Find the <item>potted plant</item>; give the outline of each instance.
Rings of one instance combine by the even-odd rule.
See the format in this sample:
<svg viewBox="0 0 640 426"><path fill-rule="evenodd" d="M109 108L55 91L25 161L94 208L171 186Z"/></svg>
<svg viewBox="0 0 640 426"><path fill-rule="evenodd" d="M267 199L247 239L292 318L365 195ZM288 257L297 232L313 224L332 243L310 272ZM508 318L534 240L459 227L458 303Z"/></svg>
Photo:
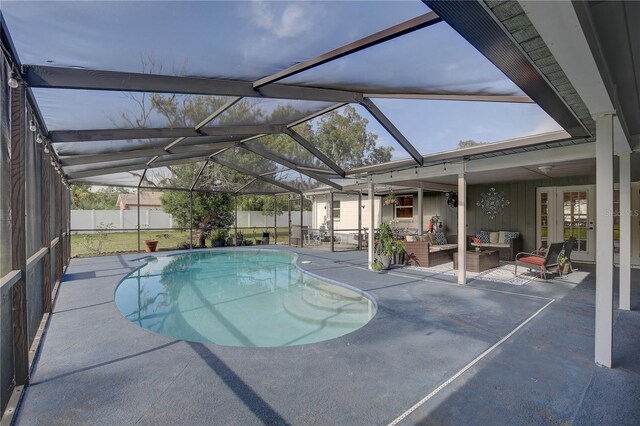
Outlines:
<svg viewBox="0 0 640 426"><path fill-rule="evenodd" d="M227 237L227 232L225 229L219 228L212 232L212 246L215 247L223 247L225 243L226 235Z"/></svg>
<svg viewBox="0 0 640 426"><path fill-rule="evenodd" d="M244 242L244 237L243 233L239 232L236 235L236 246L242 246Z"/></svg>
<svg viewBox="0 0 640 426"><path fill-rule="evenodd" d="M475 251L478 252L482 251L482 242L479 237L475 236L470 237L475 244Z"/></svg>
<svg viewBox="0 0 640 426"><path fill-rule="evenodd" d="M385 196L384 199L384 204L387 205L393 205L397 203L397 199L393 192L391 192Z"/></svg>
<svg viewBox="0 0 640 426"><path fill-rule="evenodd" d="M392 229L390 225L382 223L377 235L377 240L374 251L375 253L375 259L379 260L382 265L382 269L390 269L391 261L395 254L404 254L406 251L403 242L394 237ZM372 263L372 269L374 266Z"/></svg>
<svg viewBox="0 0 640 426"><path fill-rule="evenodd" d="M148 252L156 252L158 241L159 240L143 240L143 241L145 245L145 251Z"/></svg>
<svg viewBox="0 0 640 426"><path fill-rule="evenodd" d="M568 274L570 271L570 262L567 256L563 253L562 253L558 255L558 262L559 270L561 274Z"/></svg>
<svg viewBox="0 0 640 426"><path fill-rule="evenodd" d="M371 266L372 270L376 272L381 272L383 268L384 265L383 264L378 258L374 258L374 259Z"/></svg>

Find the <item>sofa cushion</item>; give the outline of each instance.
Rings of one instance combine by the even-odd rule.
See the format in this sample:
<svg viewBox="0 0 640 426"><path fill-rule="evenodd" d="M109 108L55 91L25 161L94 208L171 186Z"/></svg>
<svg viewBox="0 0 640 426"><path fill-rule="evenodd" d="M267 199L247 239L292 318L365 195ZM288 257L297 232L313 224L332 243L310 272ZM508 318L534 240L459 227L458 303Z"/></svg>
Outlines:
<svg viewBox="0 0 640 426"><path fill-rule="evenodd" d="M481 247L486 248L509 248L510 246L510 244L503 244L499 243L491 244L493 243L488 243L486 244L482 244ZM479 246L475 243L471 243L470 245L476 247L474 246Z"/></svg>
<svg viewBox="0 0 640 426"><path fill-rule="evenodd" d="M502 240L500 240L500 232L490 232L489 235L489 243L497 243Z"/></svg>
<svg viewBox="0 0 640 426"><path fill-rule="evenodd" d="M481 230L476 235L477 238L483 243L488 243L490 242L490 238L489 233L490 232Z"/></svg>
<svg viewBox="0 0 640 426"><path fill-rule="evenodd" d="M532 256L528 257L525 257L518 259L518 261L535 265L540 266L544 265L544 258L540 257Z"/></svg>
<svg viewBox="0 0 640 426"><path fill-rule="evenodd" d="M444 233L442 232L439 232L435 233L435 244L440 245L446 245L448 242Z"/></svg>
<svg viewBox="0 0 640 426"><path fill-rule="evenodd" d="M509 231L505 231L504 234L504 240L499 241L502 243L509 244L510 244L512 239L520 238L519 237L519 232Z"/></svg>
<svg viewBox="0 0 640 426"><path fill-rule="evenodd" d="M435 245L430 247L430 251L433 252L443 251L448 250L456 249L457 248L457 244L445 244L441 245Z"/></svg>

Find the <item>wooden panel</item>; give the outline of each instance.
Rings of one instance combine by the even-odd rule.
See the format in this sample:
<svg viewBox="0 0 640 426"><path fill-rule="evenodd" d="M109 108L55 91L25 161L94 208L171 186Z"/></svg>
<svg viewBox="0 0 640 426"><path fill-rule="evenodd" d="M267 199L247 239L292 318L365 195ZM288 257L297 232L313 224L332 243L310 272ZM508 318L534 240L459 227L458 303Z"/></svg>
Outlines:
<svg viewBox="0 0 640 426"><path fill-rule="evenodd" d="M22 277L12 288L12 311L14 358L14 376L16 386L27 385L29 380L28 335L26 280L25 213L25 133L26 129L25 108L25 88L21 86L11 90L11 205L12 270L21 270Z"/></svg>

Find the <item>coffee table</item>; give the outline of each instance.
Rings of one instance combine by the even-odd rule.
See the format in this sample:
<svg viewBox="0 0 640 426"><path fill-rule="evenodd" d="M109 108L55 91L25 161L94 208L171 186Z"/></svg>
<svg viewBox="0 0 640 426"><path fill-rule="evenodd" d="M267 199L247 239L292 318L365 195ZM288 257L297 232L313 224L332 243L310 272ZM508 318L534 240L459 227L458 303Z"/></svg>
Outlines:
<svg viewBox="0 0 640 426"><path fill-rule="evenodd" d="M466 269L467 271L479 273L499 266L500 264L499 251L495 250L489 250L477 251L474 250L466 252ZM453 254L454 269L458 269L458 251Z"/></svg>

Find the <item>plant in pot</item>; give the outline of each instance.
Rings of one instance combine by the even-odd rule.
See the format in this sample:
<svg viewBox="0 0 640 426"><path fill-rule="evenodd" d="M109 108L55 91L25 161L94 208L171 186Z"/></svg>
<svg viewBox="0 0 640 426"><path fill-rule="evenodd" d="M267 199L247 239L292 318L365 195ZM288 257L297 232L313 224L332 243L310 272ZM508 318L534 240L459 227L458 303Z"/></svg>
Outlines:
<svg viewBox="0 0 640 426"><path fill-rule="evenodd" d="M156 252L158 241L159 240L143 240L143 241L145 245L145 251L148 252Z"/></svg>
<svg viewBox="0 0 640 426"><path fill-rule="evenodd" d="M385 196L384 199L384 204L387 205L395 205L398 201L394 193L392 192L391 192Z"/></svg>
<svg viewBox="0 0 640 426"><path fill-rule="evenodd" d="M377 242L374 250L376 259L380 261L382 265L382 269L389 269L392 259L395 254L405 254L405 247L402 241L398 240L394 237L392 229L390 225L382 223L376 237ZM374 268L373 263L371 268Z"/></svg>
<svg viewBox="0 0 640 426"><path fill-rule="evenodd" d="M227 235L227 231L224 229L219 228L212 232L212 246L215 247L223 247L225 243L225 240Z"/></svg>
<svg viewBox="0 0 640 426"><path fill-rule="evenodd" d="M559 270L561 274L566 274L570 272L570 262L567 256L563 253L559 254L558 257L558 262Z"/></svg>

